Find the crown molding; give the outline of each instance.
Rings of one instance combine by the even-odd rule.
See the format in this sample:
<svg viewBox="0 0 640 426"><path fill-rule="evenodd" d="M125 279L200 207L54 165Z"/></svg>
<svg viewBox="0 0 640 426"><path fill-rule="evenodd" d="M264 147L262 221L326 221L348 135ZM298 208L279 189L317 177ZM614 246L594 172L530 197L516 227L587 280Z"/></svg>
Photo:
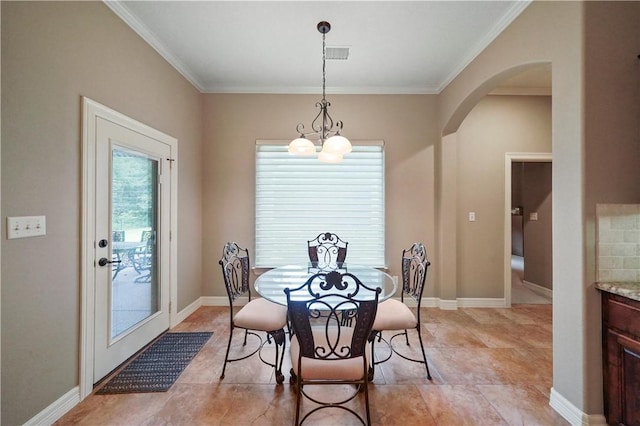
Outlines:
<svg viewBox="0 0 640 426"><path fill-rule="evenodd" d="M201 92L203 92L203 86L199 79L195 77L183 63L166 49L164 45L160 42L154 34L136 18L130 12L126 6L120 0L103 0L103 3L110 9L132 29L167 61L172 66L194 86Z"/></svg>
<svg viewBox="0 0 640 426"><path fill-rule="evenodd" d="M237 94L315 94L317 95L322 93L322 87L307 87L303 86L299 87L295 86L291 87L267 87L257 86L217 87L213 86L200 91L204 93ZM436 88L432 87L357 87L334 87L325 89L327 94L375 95L400 95L429 94L438 94Z"/></svg>
<svg viewBox="0 0 640 426"><path fill-rule="evenodd" d="M443 90L485 49L534 1L532 0L525 0L521 1L516 1L512 7L484 38L480 39L473 50L460 62L438 88L437 93L439 93Z"/></svg>

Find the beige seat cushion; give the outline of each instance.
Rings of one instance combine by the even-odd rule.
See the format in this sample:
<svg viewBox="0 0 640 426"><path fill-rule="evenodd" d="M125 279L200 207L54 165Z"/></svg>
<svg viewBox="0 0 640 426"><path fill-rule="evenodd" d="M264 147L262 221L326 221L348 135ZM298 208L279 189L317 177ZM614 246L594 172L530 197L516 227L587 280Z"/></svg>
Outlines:
<svg viewBox="0 0 640 426"><path fill-rule="evenodd" d="M287 309L286 307L267 300L263 298L257 298L252 300L238 311L233 319L235 326L243 328L264 331L273 331L281 329L285 327L287 319Z"/></svg>
<svg viewBox="0 0 640 426"><path fill-rule="evenodd" d="M376 316L372 329L377 331L388 330L403 330L416 328L417 324L417 319L411 310L401 301L394 299L388 299L378 305Z"/></svg>
<svg viewBox="0 0 640 426"><path fill-rule="evenodd" d="M363 371L363 362L362 357L347 359L322 360L303 357L301 374L303 379L308 380L358 380L368 373ZM291 339L290 349L293 371L298 371L298 358L300 350L299 343L295 335ZM340 327L341 333L338 348L344 345L350 345L353 329L348 327ZM316 346L326 343L326 338L324 334L324 327L313 327L312 330ZM367 367L369 364L369 356L370 348L368 343L365 349L365 356L367 360ZM330 328L330 339L334 339L337 332L337 328Z"/></svg>

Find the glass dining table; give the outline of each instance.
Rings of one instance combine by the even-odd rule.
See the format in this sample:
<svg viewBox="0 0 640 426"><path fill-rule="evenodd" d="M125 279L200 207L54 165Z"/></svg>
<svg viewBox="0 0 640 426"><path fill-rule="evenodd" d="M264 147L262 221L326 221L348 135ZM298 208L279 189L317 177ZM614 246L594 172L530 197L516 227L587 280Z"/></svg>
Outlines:
<svg viewBox="0 0 640 426"><path fill-rule="evenodd" d="M270 270L258 276L255 281L254 286L257 292L261 297L278 304L287 306L287 299L284 290L286 288L294 289L301 286L312 276L317 273L336 271L340 273L349 273L354 275L364 284L368 287L374 288L378 287L382 289L378 299L381 302L391 297L395 294L397 285L395 279L388 274L375 268L367 266L346 264L334 269L321 269L309 264L307 265L290 265L278 267Z"/></svg>

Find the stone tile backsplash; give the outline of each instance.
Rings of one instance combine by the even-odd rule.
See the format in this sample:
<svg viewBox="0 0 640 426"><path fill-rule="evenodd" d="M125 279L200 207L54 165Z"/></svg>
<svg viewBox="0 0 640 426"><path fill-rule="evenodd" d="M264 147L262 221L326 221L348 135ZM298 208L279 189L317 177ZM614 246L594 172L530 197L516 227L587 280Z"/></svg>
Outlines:
<svg viewBox="0 0 640 426"><path fill-rule="evenodd" d="M600 204L596 206L598 243L597 244L597 278L599 282L640 282L640 204Z"/></svg>

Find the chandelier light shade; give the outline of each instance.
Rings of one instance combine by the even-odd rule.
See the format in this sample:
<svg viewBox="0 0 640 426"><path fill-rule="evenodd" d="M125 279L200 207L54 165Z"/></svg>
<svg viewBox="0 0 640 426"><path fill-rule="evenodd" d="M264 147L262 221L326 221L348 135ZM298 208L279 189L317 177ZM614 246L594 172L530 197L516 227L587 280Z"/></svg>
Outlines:
<svg viewBox="0 0 640 426"><path fill-rule="evenodd" d="M338 121L334 122L329 113L328 109L331 104L326 99L326 52L325 35L331 30L331 26L327 21L322 21L317 24L317 29L322 35L322 100L316 103L316 107L320 110L312 122L310 131L306 133L302 123L297 125L296 130L300 135L289 144L288 152L295 155L314 155L316 152L316 145L307 136L318 139L321 146L321 150L318 156L318 160L329 163L340 163L343 159L343 155L350 153L352 149L350 141L345 137L340 134L343 127L342 121Z"/></svg>
<svg viewBox="0 0 640 426"><path fill-rule="evenodd" d="M322 151L325 152L340 154L342 155L350 153L352 149L351 145L348 139L338 134L324 141Z"/></svg>
<svg viewBox="0 0 640 426"><path fill-rule="evenodd" d="M312 155L316 154L316 146L309 140L304 137L300 137L290 142L288 150L291 154L300 155Z"/></svg>
<svg viewBox="0 0 640 426"><path fill-rule="evenodd" d="M323 162L328 163L338 163L342 162L343 158L343 154L329 152L322 150L318 155L318 159Z"/></svg>

